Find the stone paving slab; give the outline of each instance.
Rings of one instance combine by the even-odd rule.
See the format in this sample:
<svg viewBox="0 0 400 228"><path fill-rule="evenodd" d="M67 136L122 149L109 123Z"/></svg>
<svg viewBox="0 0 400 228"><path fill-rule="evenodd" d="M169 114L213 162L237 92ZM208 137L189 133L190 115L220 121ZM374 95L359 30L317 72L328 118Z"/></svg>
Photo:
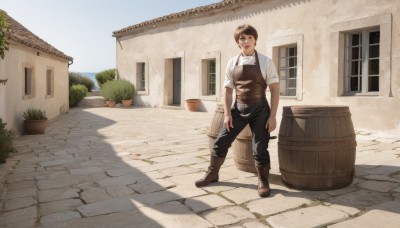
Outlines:
<svg viewBox="0 0 400 228"><path fill-rule="evenodd" d="M242 220L250 218L255 218L255 216L251 213L243 208L238 206L230 206L226 207L220 208L217 210L213 210L204 212L200 214L203 217L212 223L217 226L222 226L227 225L234 224L241 221Z"/></svg>
<svg viewBox="0 0 400 228"><path fill-rule="evenodd" d="M158 223L163 227L196 227L200 228L213 227L213 224L207 221L201 217L190 211L187 207L176 201L172 201L174 202L170 202L163 204L157 205L152 207L148 207L140 208L140 210L143 214L143 215L153 219L154 221Z"/></svg>
<svg viewBox="0 0 400 228"><path fill-rule="evenodd" d="M319 227L327 225L331 223L338 222L346 219L348 216L347 214L342 212L322 205L318 205L313 207L303 208L296 210L277 215L274 215L268 218L267 217L267 222L274 227L299 227L297 228Z"/></svg>
<svg viewBox="0 0 400 228"><path fill-rule="evenodd" d="M290 209L298 208L302 206L306 206L311 204L313 202L312 201L304 198L298 197L285 197L284 195L276 194L278 195L273 195L272 197L261 199L257 199L245 205L248 207L251 212L259 214L265 216L271 215L286 211Z"/></svg>
<svg viewBox="0 0 400 228"><path fill-rule="evenodd" d="M16 226L22 223L26 223L25 222L21 220L25 220L28 224L32 225L35 223L31 223L32 219L36 220L37 216L37 208L36 206L33 206L29 207L12 211L3 213L0 216L0 226L11 226L15 225Z"/></svg>
<svg viewBox="0 0 400 228"><path fill-rule="evenodd" d="M384 218L386 227L398 227L400 212L396 209L400 200L400 136L385 137L362 131L357 131L357 151L354 181L348 186L339 190L309 191L288 188L282 183L280 177L277 140L271 140L269 148L272 165L270 178L271 196L261 199L257 193L257 178L255 174L241 171L236 168L233 152L231 148L220 172L220 182L201 188L196 188L193 182L204 175L210 158L207 132L213 117L213 113L131 107L133 108L73 108L68 114L58 117L50 122L45 134L32 136L23 135L14 140L18 153L13 153L6 164L0 164L0 228L19 227L173 227L252 227L311 227L315 226L366 227Z"/></svg>
<svg viewBox="0 0 400 228"><path fill-rule="evenodd" d="M196 213L202 212L208 210L220 207L234 205L234 204L221 197L217 195L204 195L206 196L202 196L186 199L185 203L190 209Z"/></svg>
<svg viewBox="0 0 400 228"><path fill-rule="evenodd" d="M75 211L62 211L64 212L60 212L47 215L41 217L41 224L45 226L48 225L60 223L64 223L64 222L81 218L81 214Z"/></svg>
<svg viewBox="0 0 400 228"><path fill-rule="evenodd" d="M330 228L341 228L339 227L348 228L354 228L375 227L390 228L395 227L399 227L400 221L400 202L386 202L378 205L369 209L369 211L359 217L342 222L327 227Z"/></svg>
<svg viewBox="0 0 400 228"><path fill-rule="evenodd" d="M10 211L14 210L31 206L36 204L37 202L35 198L31 197L25 197L23 198L17 198L9 200L6 200L5 204L4 211Z"/></svg>
<svg viewBox="0 0 400 228"><path fill-rule="evenodd" d="M76 188L59 188L61 189L56 189L40 190L38 193L38 201L42 203L45 202L56 201L66 199L78 198L79 196L79 192L80 190Z"/></svg>

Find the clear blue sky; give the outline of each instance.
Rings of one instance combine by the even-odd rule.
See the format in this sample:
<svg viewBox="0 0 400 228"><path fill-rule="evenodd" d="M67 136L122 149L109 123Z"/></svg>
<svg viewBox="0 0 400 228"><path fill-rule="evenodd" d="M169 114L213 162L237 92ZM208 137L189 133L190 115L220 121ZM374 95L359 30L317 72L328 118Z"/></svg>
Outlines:
<svg viewBox="0 0 400 228"><path fill-rule="evenodd" d="M128 26L136 24L162 16L196 7L219 2L222 0L107 0L0 0L0 9L4 10L12 17L35 34L62 52L74 58L74 62L70 67L70 71L81 72L96 72L115 67L115 39L112 35L112 32Z"/></svg>

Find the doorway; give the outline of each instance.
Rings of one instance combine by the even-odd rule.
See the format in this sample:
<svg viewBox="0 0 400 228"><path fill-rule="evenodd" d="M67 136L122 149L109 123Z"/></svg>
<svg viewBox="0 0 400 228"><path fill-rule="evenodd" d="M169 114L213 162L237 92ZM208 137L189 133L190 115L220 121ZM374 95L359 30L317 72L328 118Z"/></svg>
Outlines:
<svg viewBox="0 0 400 228"><path fill-rule="evenodd" d="M173 59L173 78L172 76L173 84L172 92L173 94L172 105L177 105L178 107L181 103L181 58L177 58Z"/></svg>
<svg viewBox="0 0 400 228"><path fill-rule="evenodd" d="M163 107L168 108L181 109L182 104L183 90L184 89L182 86L184 83L184 69L183 71L184 59L179 56L175 56L172 58L165 59L165 69L164 92L164 96Z"/></svg>

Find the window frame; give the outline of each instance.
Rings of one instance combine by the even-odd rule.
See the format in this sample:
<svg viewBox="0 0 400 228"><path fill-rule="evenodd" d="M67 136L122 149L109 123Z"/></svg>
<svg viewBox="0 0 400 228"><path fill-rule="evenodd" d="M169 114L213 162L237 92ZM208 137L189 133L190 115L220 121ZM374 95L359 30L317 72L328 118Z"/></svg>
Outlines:
<svg viewBox="0 0 400 228"><path fill-rule="evenodd" d="M23 64L22 65L22 81L21 85L22 87L22 99L30 99L34 98L36 93L35 88L36 90L35 81L35 69L33 65L29 63L25 63ZM30 72L29 85L27 83L27 71L29 68ZM28 95L27 90L31 91L30 92Z"/></svg>
<svg viewBox="0 0 400 228"><path fill-rule="evenodd" d="M392 16L389 12L388 14L379 15L335 23L330 26L330 67L329 71L330 79L329 77L330 87L330 97L346 97L369 96L378 97L374 93L360 94L356 94L352 96L346 96L344 83L345 77L345 36L348 32L371 28L379 28L380 32L379 65L379 92L377 92L379 97L391 97L393 96L391 88L391 75L392 69L391 65L392 33Z"/></svg>
<svg viewBox="0 0 400 228"><path fill-rule="evenodd" d="M372 46L369 42L369 37L370 33L380 31L379 27L375 27L371 28L366 28L345 33L344 61L344 81L343 96L357 96L361 95L374 96L378 96L380 91L368 91L370 86L368 80L370 76L368 70L370 57L369 56L369 47ZM361 51L359 50L358 67L358 72L357 77L359 77L359 89L361 85L361 90L353 91L350 90L350 84L349 77L353 76L350 71L351 71L351 64L348 63L353 61L355 59L350 59L350 55L352 54L351 50L354 46L351 45L351 36L356 34L360 35L361 39L361 44L356 45L361 48ZM371 59L376 59L380 60L380 53L379 56ZM379 73L376 75L379 79ZM377 46L374 43L373 46ZM380 42L378 44L380 47Z"/></svg>
<svg viewBox="0 0 400 228"><path fill-rule="evenodd" d="M208 59L207 62L207 93L203 95L210 96L215 96L216 94L216 60L214 59ZM212 68L211 63L213 63L213 71L215 72L211 72ZM212 90L214 91L211 91Z"/></svg>
<svg viewBox="0 0 400 228"><path fill-rule="evenodd" d="M144 56L140 57L135 60L134 68L134 74L136 90L136 94L139 95L148 95L150 94L149 85L149 64L148 57ZM144 65L144 74L145 84L144 88L140 88L140 90L138 85L141 83L142 77L142 71L141 67L143 63Z"/></svg>
<svg viewBox="0 0 400 228"><path fill-rule="evenodd" d="M200 95L200 99L202 100L213 101L220 101L221 99L221 55L220 51L211 51L213 52L209 52L201 54L200 59L200 84L200 89L199 87ZM211 95L209 93L209 65L210 61L215 61L215 94Z"/></svg>
<svg viewBox="0 0 400 228"><path fill-rule="evenodd" d="M278 56L279 62L278 69L278 73L280 80L280 86L285 88L285 94L281 94L283 90L281 89L280 90L280 96L295 97L296 97L297 93L297 46L296 44L292 44L290 45L280 46L278 52L279 58ZM292 90L296 91L294 95L287 95L286 91L291 90ZM291 56L290 55L289 53L291 48L295 48L295 55ZM290 79L295 81L295 85L294 87L290 87L289 83ZM295 77L291 78L290 75L290 71L291 69L295 69L293 73L295 74ZM290 59L295 59L294 64L294 66L290 66ZM285 56L282 57L282 51L284 48ZM283 71L285 72L285 76L280 75ZM283 60L285 64L285 66L282 66L282 65ZM284 86L282 83L281 81L285 81ZM282 77L284 77L284 80L282 80Z"/></svg>
<svg viewBox="0 0 400 228"><path fill-rule="evenodd" d="M303 101L303 54L304 34L294 34L290 35L276 38L267 41L267 55L271 56L279 74L279 49L282 47L293 46L297 46L297 59L296 63L297 67L296 72L296 96L286 96L280 95L280 99L294 99L299 101Z"/></svg>
<svg viewBox="0 0 400 228"><path fill-rule="evenodd" d="M52 67L47 67L46 70L46 94L45 98L47 99L49 98L53 98L54 96L55 89L54 84L54 68ZM49 81L49 76L50 76L50 84ZM49 88L50 90L50 94L47 92L49 92ZM48 76L48 72L50 72L50 75L49 74ZM50 85L50 88L49 87Z"/></svg>
<svg viewBox="0 0 400 228"><path fill-rule="evenodd" d="M137 90L142 92L145 91L146 91L146 64L143 62L137 62L136 65L136 75L137 81L136 86L137 84Z"/></svg>

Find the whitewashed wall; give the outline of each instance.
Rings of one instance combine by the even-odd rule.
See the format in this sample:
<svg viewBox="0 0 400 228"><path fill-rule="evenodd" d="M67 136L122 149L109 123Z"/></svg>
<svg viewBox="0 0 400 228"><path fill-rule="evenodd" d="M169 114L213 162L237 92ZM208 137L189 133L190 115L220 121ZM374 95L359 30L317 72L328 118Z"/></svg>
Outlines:
<svg viewBox="0 0 400 228"><path fill-rule="evenodd" d="M28 108L37 108L45 110L48 118L52 119L69 110L68 61L53 57L41 52L37 55L36 51L29 49L17 44L11 44L3 60L0 60L0 79L8 79L6 85L0 85L0 115L3 121L7 123L7 128L15 130L17 134L23 133L23 120L22 113ZM24 63L33 66L33 71L35 75L35 94L34 98L26 99L23 98L24 90ZM50 98L46 96L46 71L47 67L51 67L54 71L54 97Z"/></svg>
<svg viewBox="0 0 400 228"><path fill-rule="evenodd" d="M333 0L301 0L299 1L265 1L206 17L200 17L176 23L163 25L140 33L127 35L118 38L116 43L117 67L120 77L128 79L136 84L136 62L147 62L149 81L149 93L136 96L136 105L159 107L166 105L165 99L166 89L164 85L166 62L167 58L182 57L183 63L182 84L182 108L184 108L184 99L201 98L200 83L201 56L206 56L211 53L220 53L220 63L217 74L220 94L213 100L202 99L202 111L214 112L217 103L222 102L221 94L223 90L224 71L228 59L240 51L233 38L233 32L238 25L246 23L252 24L259 33L256 49L270 56L274 56L273 47L287 40L297 42L298 48L302 46L298 73L302 76L298 80L298 93L296 97L282 97L278 115L279 123L283 105L346 105L350 107L355 128L382 131L400 130L400 119L398 115L400 108L400 30L400 1L384 0L378 2L374 0L337 1ZM341 66L337 56L342 54L338 49L341 32L357 28L357 26L381 26L381 40L386 46L380 49L390 54L381 61L380 77L385 78L381 84L379 96L342 96L338 93L341 84L338 72Z"/></svg>

